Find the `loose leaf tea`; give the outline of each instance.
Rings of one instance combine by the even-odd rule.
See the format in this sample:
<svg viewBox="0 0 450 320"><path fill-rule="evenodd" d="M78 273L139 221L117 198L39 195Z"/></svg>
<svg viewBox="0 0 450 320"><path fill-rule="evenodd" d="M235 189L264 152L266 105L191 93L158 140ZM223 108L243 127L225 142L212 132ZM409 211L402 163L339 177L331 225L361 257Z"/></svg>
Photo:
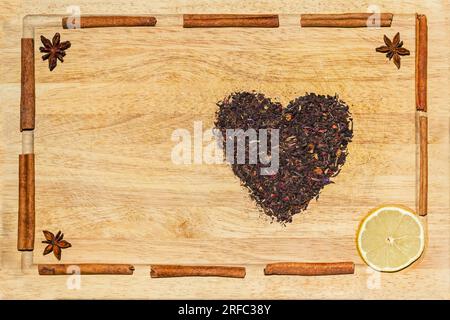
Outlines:
<svg viewBox="0 0 450 320"><path fill-rule="evenodd" d="M339 174L340 170L346 159L348 152L347 147L353 136L353 123L348 106L336 96L327 96L311 93L297 98L289 103L285 109L280 103L272 101L261 93L247 92L236 92L217 103L219 108L217 112L215 125L222 135L222 141L226 159L230 160L234 174L240 178L241 182L249 191L250 195L268 216L281 223L292 222L292 216L307 209L310 200L314 198L318 199L320 191L328 184L333 183L332 178ZM279 144L268 149L277 150L279 157L279 168L271 174L261 174L261 169L268 166L260 161L255 164L249 163L251 146L254 141L245 142L245 163L238 163L236 148L232 154L227 154L226 142L236 137L227 135L227 129L241 129L245 131L249 129L267 129L269 142L274 129L279 129ZM258 132L258 139L262 138ZM272 153L265 156L271 157Z"/></svg>

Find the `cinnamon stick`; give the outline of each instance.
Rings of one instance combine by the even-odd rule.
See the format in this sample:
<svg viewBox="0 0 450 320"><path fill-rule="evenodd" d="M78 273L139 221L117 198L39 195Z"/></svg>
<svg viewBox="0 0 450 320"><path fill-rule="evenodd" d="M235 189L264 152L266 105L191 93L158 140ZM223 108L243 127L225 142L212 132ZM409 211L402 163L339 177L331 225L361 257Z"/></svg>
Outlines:
<svg viewBox="0 0 450 320"><path fill-rule="evenodd" d="M311 263L289 262L283 262L277 263L267 264L264 270L264 275L291 275L310 276L329 275L352 274L354 273L354 263L352 262L321 263Z"/></svg>
<svg viewBox="0 0 450 320"><path fill-rule="evenodd" d="M85 28L112 27L132 27L155 26L157 22L156 17L146 16L82 16L80 17L64 17L62 20L62 25L64 29Z"/></svg>
<svg viewBox="0 0 450 320"><path fill-rule="evenodd" d="M35 77L34 54L34 39L30 38L21 38L21 91L20 114L20 131L27 130L33 130L35 127Z"/></svg>
<svg viewBox="0 0 450 320"><path fill-rule="evenodd" d="M17 247L19 251L30 251L34 249L35 231L35 173L34 169L35 167L34 154L21 154L19 157L19 195L18 218L18 234Z"/></svg>
<svg viewBox="0 0 450 320"><path fill-rule="evenodd" d="M419 207L418 212L420 216L427 216L428 200L428 117L421 115L419 118L419 129L420 151L419 179Z"/></svg>
<svg viewBox="0 0 450 320"><path fill-rule="evenodd" d="M198 28L221 27L247 27L270 28L275 28L279 27L279 19L278 15L262 14L245 14L247 15L239 14L183 14L183 28Z"/></svg>
<svg viewBox="0 0 450 320"><path fill-rule="evenodd" d="M132 275L135 269L133 265L127 264L39 264L38 269L39 275L65 275L70 274L93 275Z"/></svg>
<svg viewBox="0 0 450 320"><path fill-rule="evenodd" d="M150 274L152 278L182 277L201 276L201 277L206 276L226 277L237 278L244 278L246 274L246 271L244 267L237 267L215 266L192 266L170 265L152 265Z"/></svg>
<svg viewBox="0 0 450 320"><path fill-rule="evenodd" d="M389 13L381 13L379 16L379 20L375 20L376 15L373 13L347 13L343 14L302 14L301 17L300 23L302 27L332 27L347 28L368 27L375 26L386 27L390 27L392 23L393 14Z"/></svg>
<svg viewBox="0 0 450 320"><path fill-rule="evenodd" d="M415 66L416 68L415 72L416 92L416 109L420 111L427 111L427 57L428 51L427 47L428 43L428 35L427 20L426 15L416 14L416 61Z"/></svg>

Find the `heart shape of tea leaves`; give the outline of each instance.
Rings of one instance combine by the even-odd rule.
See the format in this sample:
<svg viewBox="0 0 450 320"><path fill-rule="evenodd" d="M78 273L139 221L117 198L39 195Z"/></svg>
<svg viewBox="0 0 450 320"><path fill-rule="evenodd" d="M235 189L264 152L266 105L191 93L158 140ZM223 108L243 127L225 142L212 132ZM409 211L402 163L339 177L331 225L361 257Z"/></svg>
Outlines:
<svg viewBox="0 0 450 320"><path fill-rule="evenodd" d="M260 93L250 92L235 92L217 103L219 108L216 114L215 128L221 131L225 159L231 160L232 170L249 192L251 197L268 216L282 224L292 222L292 216L306 210L310 201L314 198L318 199L319 194L324 187L332 182L332 178L338 175L348 155L348 146L353 136L353 121L348 105L335 96L321 95L310 93L292 100L285 108L278 102L274 102ZM255 164L249 164L249 140L245 144L245 163L238 164L236 147L231 155L226 155L226 141L236 137L226 135L227 129L257 130L267 128L267 151L270 158L270 149L277 146L270 146L271 129L278 129L279 137L278 151L279 157L279 169L268 175L261 174L261 169L270 166L259 161Z"/></svg>

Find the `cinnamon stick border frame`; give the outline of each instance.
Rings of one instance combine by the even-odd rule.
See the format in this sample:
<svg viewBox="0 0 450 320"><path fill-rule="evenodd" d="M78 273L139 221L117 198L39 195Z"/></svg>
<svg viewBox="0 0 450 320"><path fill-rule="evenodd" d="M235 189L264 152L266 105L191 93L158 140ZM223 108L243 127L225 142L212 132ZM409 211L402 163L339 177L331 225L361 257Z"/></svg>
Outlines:
<svg viewBox="0 0 450 320"><path fill-rule="evenodd" d="M427 17L422 14L416 14L416 24L415 32L416 42L415 48L416 52L415 69L415 86L416 108L418 116L418 120L419 158L418 214L425 217L428 213L428 126L427 103L427 81L428 47L428 32Z"/></svg>
<svg viewBox="0 0 450 320"><path fill-rule="evenodd" d="M393 17L393 13L381 13L377 14L373 13L347 13L345 14L302 14L301 16L300 23L302 27L315 27L338 28L358 28L375 26L382 27L390 27L392 23Z"/></svg>
<svg viewBox="0 0 450 320"><path fill-rule="evenodd" d="M33 17L40 17L36 16L25 16L24 21L24 34L31 29L32 37L23 35L21 50L22 61L21 76L20 130L22 134L22 152L20 159L31 153L34 161L34 137L33 132L35 128L35 84L34 51L34 27L40 25L33 25ZM427 21L425 15L416 15L416 103L418 112L426 112L427 68ZM218 15L184 15L183 20L183 27L268 27L275 28L279 27L279 20L278 15L257 15L260 17L255 19L250 15L219 15L224 18L231 18L201 25L196 20L193 25L185 25L187 16L195 20L200 16L207 17L207 21L213 16L217 17ZM428 138L427 134L428 125L424 116L420 116L420 167L419 190L419 215L427 215L427 194L428 178L427 171L428 161L427 152ZM155 17L140 17L128 19L122 16L92 16L80 24L80 28L101 27L115 27L154 26L158 23ZM314 22L304 25L300 22L301 27L363 27L359 22L361 14L348 14L353 23L347 24L342 24L345 15L329 15L334 17L331 24L324 23L327 15L301 15L302 18ZM81 272L87 274L132 274L135 266L129 265L97 264L77 264L83 267ZM38 265L40 274L61 274L61 269L68 265ZM393 14L382 14L382 27L391 27ZM22 252L22 261L28 261L22 268L28 268L34 264L28 253ZM33 244L22 248L28 251L34 251L34 232L32 237L25 238L25 242ZM32 192L34 198L34 168L32 172L33 187L31 192L28 186L22 199L29 198ZM69 28L68 17L62 17L61 22L63 28ZM121 266L127 266L127 272ZM33 214L32 219L36 213L32 210ZM26 131L32 133L26 135Z"/></svg>
<svg viewBox="0 0 450 320"><path fill-rule="evenodd" d="M38 264L38 271L39 275L68 275L72 274L87 275L133 275L135 268L132 264L98 264L82 263L80 264Z"/></svg>

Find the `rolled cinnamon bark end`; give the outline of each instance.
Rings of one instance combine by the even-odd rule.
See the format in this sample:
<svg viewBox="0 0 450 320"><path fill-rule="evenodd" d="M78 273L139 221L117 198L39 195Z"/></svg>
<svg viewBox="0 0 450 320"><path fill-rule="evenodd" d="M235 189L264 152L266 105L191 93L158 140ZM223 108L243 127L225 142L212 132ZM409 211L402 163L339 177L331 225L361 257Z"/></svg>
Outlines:
<svg viewBox="0 0 450 320"><path fill-rule="evenodd" d="M127 264L39 264L38 269L39 275L68 275L72 274L89 275L132 275L135 269L133 265Z"/></svg>
<svg viewBox="0 0 450 320"><path fill-rule="evenodd" d="M20 131L27 130L33 130L35 127L35 75L34 52L34 39L30 38L21 38L21 91L20 114Z"/></svg>
<svg viewBox="0 0 450 320"><path fill-rule="evenodd" d="M259 14L250 14L246 15L238 14L183 14L183 28L202 28L225 27L245 27L268 28L279 28L279 15Z"/></svg>
<svg viewBox="0 0 450 320"><path fill-rule="evenodd" d="M90 28L109 27L134 27L155 26L157 22L156 17L146 16L82 16L78 17L64 17L62 20L62 25L64 29Z"/></svg>
<svg viewBox="0 0 450 320"><path fill-rule="evenodd" d="M418 212L420 216L427 216L428 200L428 118L425 116L419 116L419 129L420 151L419 179L419 207Z"/></svg>
<svg viewBox="0 0 450 320"><path fill-rule="evenodd" d="M19 195L18 218L18 234L17 247L19 251L30 251L34 250L35 232L35 167L34 154L21 154L19 157Z"/></svg>
<svg viewBox="0 0 450 320"><path fill-rule="evenodd" d="M416 61L415 65L416 95L416 110L427 112L427 67L428 45L428 34L427 19L425 15L417 14L416 17Z"/></svg>
<svg viewBox="0 0 450 320"><path fill-rule="evenodd" d="M182 277L212 277L210 276L219 277L244 278L246 274L246 269L243 267L212 266L192 266L170 265L152 265L150 274L152 278Z"/></svg>
<svg viewBox="0 0 450 320"><path fill-rule="evenodd" d="M390 27L392 23L393 14L389 13L382 13L378 15L373 13L348 13L346 14L302 14L301 17L300 23L302 27L333 27L346 28L369 27Z"/></svg>
<svg viewBox="0 0 450 320"><path fill-rule="evenodd" d="M310 276L329 275L354 274L354 263L352 262L321 263L311 263L289 262L283 262L281 263L277 263L267 264L264 270L264 275L291 275Z"/></svg>

